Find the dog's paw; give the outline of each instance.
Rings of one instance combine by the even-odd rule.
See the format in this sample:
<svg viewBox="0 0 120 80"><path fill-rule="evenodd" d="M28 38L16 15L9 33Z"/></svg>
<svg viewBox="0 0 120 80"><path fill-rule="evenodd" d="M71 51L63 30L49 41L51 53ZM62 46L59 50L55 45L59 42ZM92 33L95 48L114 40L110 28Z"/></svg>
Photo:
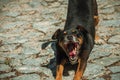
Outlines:
<svg viewBox="0 0 120 80"><path fill-rule="evenodd" d="M96 39L95 41L95 45L96 44L98 45L105 44L105 41L102 39Z"/></svg>
<svg viewBox="0 0 120 80"><path fill-rule="evenodd" d="M99 37L100 36L96 34L95 37L95 44L100 45L105 43L105 41Z"/></svg>

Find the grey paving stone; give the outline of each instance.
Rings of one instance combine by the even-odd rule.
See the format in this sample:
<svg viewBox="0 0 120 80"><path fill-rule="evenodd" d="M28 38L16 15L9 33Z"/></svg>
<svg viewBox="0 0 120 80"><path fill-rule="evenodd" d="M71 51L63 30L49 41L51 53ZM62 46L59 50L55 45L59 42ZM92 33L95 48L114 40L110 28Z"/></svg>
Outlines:
<svg viewBox="0 0 120 80"><path fill-rule="evenodd" d="M98 6L100 10L109 4L108 3L108 2L104 0L97 0L99 6Z"/></svg>
<svg viewBox="0 0 120 80"><path fill-rule="evenodd" d="M111 66L113 67L108 67L108 69L112 71L114 73L120 72L120 66Z"/></svg>
<svg viewBox="0 0 120 80"><path fill-rule="evenodd" d="M120 73L116 73L118 74L112 74L111 76L111 80L120 80Z"/></svg>
<svg viewBox="0 0 120 80"><path fill-rule="evenodd" d="M50 69L43 67L40 68L43 73L47 76L51 77L53 79L52 71Z"/></svg>
<svg viewBox="0 0 120 80"><path fill-rule="evenodd" d="M26 3L30 1L28 0L22 0L19 2L24 3Z"/></svg>
<svg viewBox="0 0 120 80"><path fill-rule="evenodd" d="M2 9L3 8L5 4L9 2L9 0L1 0L0 5L0 9Z"/></svg>
<svg viewBox="0 0 120 80"><path fill-rule="evenodd" d="M38 42L34 43L33 40L31 42L27 42L23 44L23 48L22 53L25 54L37 54L41 51L41 47L42 43L40 42ZM33 35L34 35L34 34L33 33Z"/></svg>
<svg viewBox="0 0 120 80"><path fill-rule="evenodd" d="M16 72L8 72L10 73L6 73L0 74L0 78L3 78L16 76L15 73Z"/></svg>
<svg viewBox="0 0 120 80"><path fill-rule="evenodd" d="M107 49L105 50L109 49L110 50L115 48L119 46L115 46L111 44L104 44L100 46L102 49Z"/></svg>
<svg viewBox="0 0 120 80"><path fill-rule="evenodd" d="M107 27L99 27L98 29L98 33L100 37L104 37L108 36L108 37L112 35L112 32L111 34L112 30L111 32Z"/></svg>
<svg viewBox="0 0 120 80"><path fill-rule="evenodd" d="M84 76L88 77L86 78L90 80L91 80L91 79L101 75L103 75L104 71L103 70L105 69L104 66L97 64L93 64L89 63L88 62L87 67L85 71Z"/></svg>
<svg viewBox="0 0 120 80"><path fill-rule="evenodd" d="M58 25L62 22L59 20L54 20L50 22L52 25Z"/></svg>
<svg viewBox="0 0 120 80"><path fill-rule="evenodd" d="M3 15L11 17L16 17L20 15L22 13L18 12L6 12L1 14L3 14Z"/></svg>
<svg viewBox="0 0 120 80"><path fill-rule="evenodd" d="M22 61L18 58L12 58L10 61L10 66L12 66L13 67L22 65L21 62Z"/></svg>
<svg viewBox="0 0 120 80"><path fill-rule="evenodd" d="M55 17L51 17L50 14L48 15L41 15L44 20L51 20L49 19L53 18Z"/></svg>
<svg viewBox="0 0 120 80"><path fill-rule="evenodd" d="M120 35L114 35L116 36L112 36L108 41L110 43L116 43L120 44Z"/></svg>
<svg viewBox="0 0 120 80"><path fill-rule="evenodd" d="M29 23L25 21L17 21L15 22L9 22L5 24L2 25L3 30L4 29L8 29L15 28L15 27L27 24Z"/></svg>
<svg viewBox="0 0 120 80"><path fill-rule="evenodd" d="M34 30L29 30L27 31L22 35L27 38L28 38L30 42L33 42L33 38L35 42L36 41L37 41L41 38L38 38L44 36L44 34L39 32L37 32ZM25 34L25 35L24 36L24 34ZM38 44L39 44L39 43L38 42Z"/></svg>
<svg viewBox="0 0 120 80"><path fill-rule="evenodd" d="M42 46L43 49L42 49L40 54L38 55L41 56L47 55L51 56L50 59L53 55L55 58L55 52L53 51L56 51L55 44L53 41L52 43L51 43L46 46L47 45L43 43ZM52 49L51 47L52 45Z"/></svg>
<svg viewBox="0 0 120 80"><path fill-rule="evenodd" d="M33 8L41 6L41 3L37 1L32 1L27 3Z"/></svg>
<svg viewBox="0 0 120 80"><path fill-rule="evenodd" d="M94 62L97 64L105 66L108 66L120 60L120 57L118 56L113 56L111 57L106 57L99 59L95 60Z"/></svg>
<svg viewBox="0 0 120 80"><path fill-rule="evenodd" d="M2 46L1 45L0 50L1 52L8 51L12 51L20 44L7 44ZM11 46L12 46L12 47L11 48Z"/></svg>
<svg viewBox="0 0 120 80"><path fill-rule="evenodd" d="M55 2L55 0L44 0L47 2Z"/></svg>
<svg viewBox="0 0 120 80"><path fill-rule="evenodd" d="M103 19L108 20L119 19L120 17L119 18L120 14L115 12L112 14L107 14L109 15L103 14L102 17L103 15Z"/></svg>
<svg viewBox="0 0 120 80"><path fill-rule="evenodd" d="M22 61L22 64L29 65L40 66L42 64L47 61L48 57L41 57L39 58L32 59L30 58L26 59Z"/></svg>
<svg viewBox="0 0 120 80"><path fill-rule="evenodd" d="M45 22L43 22L33 23L33 28L39 30L40 31L44 31L42 32L46 33L50 31L52 31L50 30L54 28L54 26L51 27L51 23L47 21Z"/></svg>
<svg viewBox="0 0 120 80"><path fill-rule="evenodd" d="M42 78L46 78L48 77L44 77L47 76L52 78L53 76L52 75L52 71L49 69L44 67L36 66L25 65L23 66L18 66L13 69L16 69L18 72L23 73L28 73L26 74L31 73L35 73L44 74L44 76L43 76L39 76Z"/></svg>
<svg viewBox="0 0 120 80"><path fill-rule="evenodd" d="M24 47L22 53L25 54L38 54L39 52L40 51L30 47Z"/></svg>
<svg viewBox="0 0 120 80"><path fill-rule="evenodd" d="M21 36L16 36L18 37L11 38L2 42L5 44L13 44L20 43L24 43L28 41L28 39L20 37Z"/></svg>
<svg viewBox="0 0 120 80"><path fill-rule="evenodd" d="M108 56L112 53L108 52L105 52L101 51L97 51L95 52L90 54L90 55L89 59L92 60L90 59L95 59L103 57Z"/></svg>
<svg viewBox="0 0 120 80"><path fill-rule="evenodd" d="M3 63L5 63L6 62L6 58L2 57L0 57L0 64Z"/></svg>
<svg viewBox="0 0 120 80"><path fill-rule="evenodd" d="M104 44L102 45L95 45L94 49L93 50L93 51L105 49L112 49L117 47L111 44Z"/></svg>
<svg viewBox="0 0 120 80"><path fill-rule="evenodd" d="M12 70L11 67L5 64L0 64L0 71L3 72L8 72Z"/></svg>
<svg viewBox="0 0 120 80"><path fill-rule="evenodd" d="M110 26L115 27L119 27L120 26L120 22L119 24L120 20L105 20L99 25L101 26L108 27L112 27Z"/></svg>
<svg viewBox="0 0 120 80"><path fill-rule="evenodd" d="M11 37L20 36L17 34L8 34L0 33L0 37L2 38L6 38Z"/></svg>
<svg viewBox="0 0 120 80"><path fill-rule="evenodd" d="M31 56L32 55L27 55L20 53L22 54L14 54L10 53L12 54L8 53L2 53L0 54L1 56L6 58L6 57L10 59L13 58L14 59L18 58L16 59L21 59L22 60L27 58Z"/></svg>
<svg viewBox="0 0 120 80"><path fill-rule="evenodd" d="M48 3L45 1L41 1L41 5L46 6L48 6Z"/></svg>
<svg viewBox="0 0 120 80"><path fill-rule="evenodd" d="M65 0L57 0L60 2L67 2L69 0L63 1Z"/></svg>
<svg viewBox="0 0 120 80"><path fill-rule="evenodd" d="M40 80L40 76L37 74L27 74L29 75L25 74L27 75L23 75L10 79L13 80L34 80L32 79L36 80Z"/></svg>
<svg viewBox="0 0 120 80"><path fill-rule="evenodd" d="M104 44L100 46L99 44L99 46L95 45L95 46L92 51L93 51L93 53L99 51L100 52L104 52L105 53L106 51L107 54L112 53L112 50L119 48L119 45L115 44L117 45L109 44ZM92 55L92 53L90 54ZM107 53L108 52L110 53Z"/></svg>
<svg viewBox="0 0 120 80"><path fill-rule="evenodd" d="M120 31L120 28L116 28L112 33L119 35Z"/></svg>
<svg viewBox="0 0 120 80"><path fill-rule="evenodd" d="M100 13L109 14L114 12L115 11L114 7L111 7L111 9L107 8L105 8L101 10L100 9Z"/></svg>
<svg viewBox="0 0 120 80"><path fill-rule="evenodd" d="M114 7L119 5L120 3L118 0L113 0L115 1L111 0L109 1L109 5L105 6L105 8L109 8ZM117 3L115 2L118 1Z"/></svg>
<svg viewBox="0 0 120 80"><path fill-rule="evenodd" d="M102 78L97 77L97 78L91 80L104 80L106 79Z"/></svg>
<svg viewBox="0 0 120 80"><path fill-rule="evenodd" d="M63 77L63 80L72 80L73 78L73 76L65 77L67 76Z"/></svg>
<svg viewBox="0 0 120 80"><path fill-rule="evenodd" d="M101 27L98 29L98 33L101 38L104 38L104 40L108 41L111 36L119 35L120 31L120 28L118 26L117 28L113 27L110 28L106 27Z"/></svg>
<svg viewBox="0 0 120 80"><path fill-rule="evenodd" d="M41 67L37 66L39 67L36 66L24 65L20 66L18 66L13 69L15 69L19 72L22 73L29 73L40 72L38 73L42 72Z"/></svg>
<svg viewBox="0 0 120 80"><path fill-rule="evenodd" d="M59 7L60 7L60 3L58 2L53 2L55 3L51 4L51 7L56 7L54 8Z"/></svg>
<svg viewBox="0 0 120 80"><path fill-rule="evenodd" d="M34 17L26 15L20 15L22 16L18 16L15 18L21 21L29 21L27 22L32 21L32 18Z"/></svg>

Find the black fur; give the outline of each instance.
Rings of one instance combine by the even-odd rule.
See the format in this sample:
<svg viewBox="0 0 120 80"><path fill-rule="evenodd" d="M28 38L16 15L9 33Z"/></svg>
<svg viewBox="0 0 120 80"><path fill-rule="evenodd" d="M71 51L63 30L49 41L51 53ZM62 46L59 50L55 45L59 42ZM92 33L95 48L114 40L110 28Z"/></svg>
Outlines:
<svg viewBox="0 0 120 80"><path fill-rule="evenodd" d="M63 30L59 29L56 31L52 37L52 39L57 39L56 45L57 53L57 57L56 55L57 61L57 65L59 66L64 59L68 59L68 57L65 53L65 52L61 46L60 47L59 42L64 41L63 39L64 39L64 32L68 32L65 35L73 35L72 30L74 29L78 31L79 32L75 34L78 36L75 37L79 38L79 35L81 36L83 40L83 44L79 46L81 46L81 48L79 50L79 55L78 55L81 60L81 62L80 67L81 65L80 71L82 71L83 69L82 75L84 71L87 64L87 60L89 57L89 55L92 49L93 49L94 44L95 32L94 17L95 13L97 16L95 9L96 11L97 7L96 0L69 0L68 9L67 18L64 29ZM58 79L57 79L55 80L60 80ZM59 76L58 74L57 77ZM81 79L81 76L80 77Z"/></svg>

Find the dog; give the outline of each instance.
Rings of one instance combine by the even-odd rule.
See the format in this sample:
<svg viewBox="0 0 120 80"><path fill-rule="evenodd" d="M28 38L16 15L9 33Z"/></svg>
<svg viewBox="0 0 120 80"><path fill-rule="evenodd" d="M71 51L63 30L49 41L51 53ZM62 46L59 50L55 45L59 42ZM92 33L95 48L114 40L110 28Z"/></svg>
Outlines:
<svg viewBox="0 0 120 80"><path fill-rule="evenodd" d="M56 73L56 80L62 80L63 70L64 72L64 67L65 63L70 62L72 65L77 64L77 68L75 72L74 79L75 80L80 80L82 77L86 67L88 58L89 58L89 55L94 46L95 34L95 27L98 23L99 19L98 16L97 5L96 0L69 0L68 7L67 19L65 25L64 29L63 30L59 29L53 34L52 39L56 39L57 40L56 45L57 52L56 57L56 66L57 64Z"/></svg>

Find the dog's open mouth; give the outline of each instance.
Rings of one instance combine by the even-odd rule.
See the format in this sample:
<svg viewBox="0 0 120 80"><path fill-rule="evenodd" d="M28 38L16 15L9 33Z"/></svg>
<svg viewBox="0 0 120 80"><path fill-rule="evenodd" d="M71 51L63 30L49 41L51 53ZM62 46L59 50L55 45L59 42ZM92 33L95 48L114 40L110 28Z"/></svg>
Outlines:
<svg viewBox="0 0 120 80"><path fill-rule="evenodd" d="M66 44L66 48L69 58L71 59L69 60L75 61L77 56L77 51L79 44L78 42L69 42Z"/></svg>

